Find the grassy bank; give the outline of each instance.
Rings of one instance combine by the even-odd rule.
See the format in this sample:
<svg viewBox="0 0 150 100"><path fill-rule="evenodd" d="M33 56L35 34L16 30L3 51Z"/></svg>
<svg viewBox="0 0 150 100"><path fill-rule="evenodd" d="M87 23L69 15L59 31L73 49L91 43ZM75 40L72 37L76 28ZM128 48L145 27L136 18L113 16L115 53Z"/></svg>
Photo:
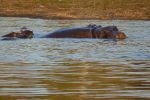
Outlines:
<svg viewBox="0 0 150 100"><path fill-rule="evenodd" d="M150 18L150 14L149 10L150 8L150 4L149 0L0 0L0 16L21 16L30 17L49 18L55 18L61 19L65 18L70 19L82 19L86 18L91 19L89 18L100 19L134 19L149 20Z"/></svg>

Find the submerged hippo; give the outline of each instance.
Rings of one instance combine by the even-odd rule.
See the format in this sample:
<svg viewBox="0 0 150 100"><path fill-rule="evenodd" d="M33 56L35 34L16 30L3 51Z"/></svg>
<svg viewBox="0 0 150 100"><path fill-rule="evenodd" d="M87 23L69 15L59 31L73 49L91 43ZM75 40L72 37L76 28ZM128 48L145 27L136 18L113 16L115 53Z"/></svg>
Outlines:
<svg viewBox="0 0 150 100"><path fill-rule="evenodd" d="M4 37L2 40L15 40L19 38L25 39L29 38L27 39L33 38L34 34L33 31L32 31L28 29L23 27L23 29L22 27L20 32L12 32L8 34L1 36Z"/></svg>
<svg viewBox="0 0 150 100"><path fill-rule="evenodd" d="M41 38L97 38L114 39L125 39L126 37L126 36L123 32L119 31L117 27L115 26L110 26L104 27L93 25L89 25L85 27L78 27L66 28L62 28L55 31L49 33L45 35L40 37ZM8 38L33 38L34 35L33 32L27 29L24 29L23 31L22 29L20 33L17 33L13 32L3 36L1 37L6 37L2 40L4 40Z"/></svg>

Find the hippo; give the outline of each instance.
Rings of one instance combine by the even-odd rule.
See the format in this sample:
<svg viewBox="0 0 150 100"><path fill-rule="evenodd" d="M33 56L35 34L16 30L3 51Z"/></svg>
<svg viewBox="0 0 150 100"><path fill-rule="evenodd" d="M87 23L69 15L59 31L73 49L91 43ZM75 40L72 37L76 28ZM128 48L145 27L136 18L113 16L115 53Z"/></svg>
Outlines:
<svg viewBox="0 0 150 100"><path fill-rule="evenodd" d="M33 31L30 30L25 27L21 28L20 32L12 32L2 36L3 37L5 37L1 40L15 40L19 38L26 39L28 38L29 39L33 38L34 34Z"/></svg>
<svg viewBox="0 0 150 100"><path fill-rule="evenodd" d="M119 31L119 29L115 26L110 26L102 27L101 25L97 26L98 25L93 25L89 24L88 26L82 27L74 27L64 28L58 29L52 32L49 32L48 34L38 37L41 38L93 38L110 39L125 39L127 37L124 32ZM6 40L10 38L16 39L17 38L30 39L34 37L33 31L30 30L26 28L22 29L21 29L20 33L13 32L5 35L1 37L6 37L2 40Z"/></svg>

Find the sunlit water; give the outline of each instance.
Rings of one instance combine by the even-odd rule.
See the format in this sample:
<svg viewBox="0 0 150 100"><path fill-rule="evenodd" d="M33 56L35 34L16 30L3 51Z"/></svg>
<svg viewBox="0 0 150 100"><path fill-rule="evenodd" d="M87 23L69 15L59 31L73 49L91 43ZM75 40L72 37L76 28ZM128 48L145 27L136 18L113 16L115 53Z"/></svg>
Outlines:
<svg viewBox="0 0 150 100"><path fill-rule="evenodd" d="M128 38L123 40L92 39L76 39L62 38L58 39L42 38L26 39L11 41L0 41L0 100L9 100L16 99L23 100L28 99L37 100L41 99L48 100L112 100L150 100L150 21L141 21L119 20L48 20L38 19L22 18L4 17L0 17L0 35L4 35L12 31L20 30L19 29L24 26L28 27L36 33L39 34L45 34L50 31L64 27L72 27L85 26L91 23L99 24L103 26L115 25L121 30L127 34Z"/></svg>

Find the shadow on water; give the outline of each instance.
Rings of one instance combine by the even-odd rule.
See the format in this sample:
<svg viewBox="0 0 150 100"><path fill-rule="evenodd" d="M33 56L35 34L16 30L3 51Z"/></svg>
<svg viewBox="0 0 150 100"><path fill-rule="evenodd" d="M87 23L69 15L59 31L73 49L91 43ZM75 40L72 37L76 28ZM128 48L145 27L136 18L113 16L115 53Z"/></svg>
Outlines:
<svg viewBox="0 0 150 100"><path fill-rule="evenodd" d="M105 26L114 24L118 26L127 33L129 38L122 40L93 39L33 39L29 40L7 41L0 41L0 99L4 100L13 99L35 99L58 100L99 100L104 100L109 99L114 100L118 99L127 100L150 100L150 80L149 76L150 70L150 43L149 45L150 39L148 28L150 27L149 21L132 21L116 20L112 21L106 20L107 21L93 20L70 20L72 21L64 20L45 20L39 19L17 18L5 18L1 17L0 20L2 24L0 26L0 34L2 35L15 28L19 30L19 26L24 25L32 28L35 32L43 34L47 32L60 27L77 26L84 26L91 23L101 24ZM141 37L141 30L143 33ZM140 26L140 29L136 28ZM10 24L13 22L14 24Z"/></svg>

